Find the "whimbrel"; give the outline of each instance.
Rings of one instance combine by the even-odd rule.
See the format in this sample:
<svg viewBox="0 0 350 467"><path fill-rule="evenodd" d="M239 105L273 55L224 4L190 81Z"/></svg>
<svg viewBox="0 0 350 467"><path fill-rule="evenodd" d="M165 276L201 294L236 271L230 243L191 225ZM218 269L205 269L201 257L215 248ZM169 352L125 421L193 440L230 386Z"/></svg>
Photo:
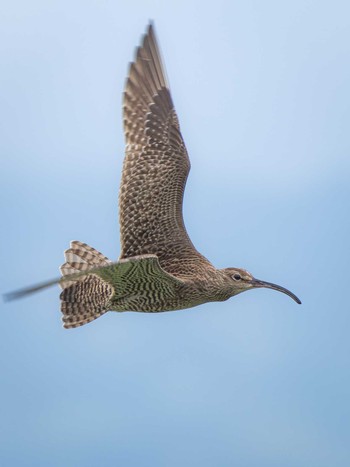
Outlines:
<svg viewBox="0 0 350 467"><path fill-rule="evenodd" d="M64 328L74 328L90 322L108 311L164 312L189 308L208 302L223 301L247 290L264 287L274 289L288 295L300 304L300 300L290 291L278 285L256 279L247 270L236 268L216 269L205 257L196 250L186 231L182 213L183 195L190 166L190 162L182 136L156 39L153 25L150 24L134 59L130 66L123 97L123 112L126 147L119 197L119 214L121 245L121 254L118 262L113 262L87 244L77 241L72 241L69 249L65 251L65 262L60 269L63 277L39 285L8 294L4 298L11 299L18 298L57 283L63 288L60 296Z"/></svg>

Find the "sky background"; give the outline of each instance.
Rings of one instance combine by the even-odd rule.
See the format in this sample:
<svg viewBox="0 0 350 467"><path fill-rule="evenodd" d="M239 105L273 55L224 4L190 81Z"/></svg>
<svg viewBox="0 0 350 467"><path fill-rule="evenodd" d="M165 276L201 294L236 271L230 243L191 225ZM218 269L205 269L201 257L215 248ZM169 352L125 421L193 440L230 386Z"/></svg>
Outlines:
<svg viewBox="0 0 350 467"><path fill-rule="evenodd" d="M304 303L299 307L288 296L269 290L250 291L221 304L213 303L189 310L163 314L109 313L89 325L70 331L62 329L57 287L20 301L0 305L0 464L4 466L131 466L345 467L350 465L349 215L350 193L349 131L350 109L350 10L349 1L295 0L291 1L253 0L183 1L12 1L0 6L1 293L55 277L70 239L85 241L114 260L119 256L117 201L124 146L121 116L121 97L128 64L149 20L153 18L169 77L173 97L192 164L186 191L184 213L186 225L195 246L218 267L243 266L257 277L290 288Z"/></svg>

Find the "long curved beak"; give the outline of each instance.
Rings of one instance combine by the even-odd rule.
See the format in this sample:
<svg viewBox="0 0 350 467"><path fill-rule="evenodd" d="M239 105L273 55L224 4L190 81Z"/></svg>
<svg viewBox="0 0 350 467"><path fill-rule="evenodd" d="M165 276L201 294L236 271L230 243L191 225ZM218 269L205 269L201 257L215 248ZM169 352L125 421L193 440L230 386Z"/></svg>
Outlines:
<svg viewBox="0 0 350 467"><path fill-rule="evenodd" d="M276 290L285 294L291 297L296 303L301 304L300 300L297 296L287 289L278 285L271 283L263 281L257 279L253 279L252 282L253 287L260 288L268 288Z"/></svg>

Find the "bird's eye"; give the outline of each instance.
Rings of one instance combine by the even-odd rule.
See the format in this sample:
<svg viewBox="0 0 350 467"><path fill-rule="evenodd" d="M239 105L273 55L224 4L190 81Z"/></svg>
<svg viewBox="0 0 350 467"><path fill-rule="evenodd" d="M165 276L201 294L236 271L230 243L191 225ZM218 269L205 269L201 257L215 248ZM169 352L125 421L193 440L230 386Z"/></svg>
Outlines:
<svg viewBox="0 0 350 467"><path fill-rule="evenodd" d="M241 279L241 275L237 273L233 275L233 279L237 281L240 281Z"/></svg>

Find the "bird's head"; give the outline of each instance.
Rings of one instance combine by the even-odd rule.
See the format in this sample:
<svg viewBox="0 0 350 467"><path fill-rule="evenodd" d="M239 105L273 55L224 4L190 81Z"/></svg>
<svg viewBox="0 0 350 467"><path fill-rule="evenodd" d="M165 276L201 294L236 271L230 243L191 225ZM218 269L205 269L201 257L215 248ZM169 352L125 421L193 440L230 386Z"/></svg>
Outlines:
<svg viewBox="0 0 350 467"><path fill-rule="evenodd" d="M247 271L243 269L235 268L227 268L222 270L226 277L226 282L231 293L231 296L236 295L247 290L258 288L268 288L276 290L285 294L291 297L296 303L301 304L301 302L297 296L287 289L273 283L263 281L255 278Z"/></svg>

